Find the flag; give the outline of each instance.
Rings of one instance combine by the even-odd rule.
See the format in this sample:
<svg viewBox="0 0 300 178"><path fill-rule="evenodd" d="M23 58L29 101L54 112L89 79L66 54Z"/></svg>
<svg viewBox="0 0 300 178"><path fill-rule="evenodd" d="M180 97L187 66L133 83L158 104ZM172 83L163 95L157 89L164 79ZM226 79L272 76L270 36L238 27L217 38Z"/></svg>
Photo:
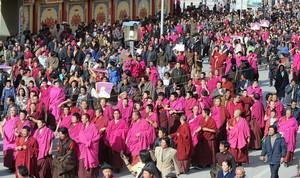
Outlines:
<svg viewBox="0 0 300 178"><path fill-rule="evenodd" d="M103 82L97 82L96 85L96 95L100 98L110 98L111 91L113 87L113 83Z"/></svg>

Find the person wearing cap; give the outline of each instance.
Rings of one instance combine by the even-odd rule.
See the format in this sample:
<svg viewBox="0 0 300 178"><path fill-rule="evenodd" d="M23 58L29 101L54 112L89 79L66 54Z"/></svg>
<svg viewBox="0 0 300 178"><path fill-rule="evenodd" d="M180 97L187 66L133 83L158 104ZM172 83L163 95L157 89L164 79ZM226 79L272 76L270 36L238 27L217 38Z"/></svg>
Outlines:
<svg viewBox="0 0 300 178"><path fill-rule="evenodd" d="M110 164L106 164L106 163L102 165L101 168L103 174L103 178L116 178L113 174L113 168Z"/></svg>

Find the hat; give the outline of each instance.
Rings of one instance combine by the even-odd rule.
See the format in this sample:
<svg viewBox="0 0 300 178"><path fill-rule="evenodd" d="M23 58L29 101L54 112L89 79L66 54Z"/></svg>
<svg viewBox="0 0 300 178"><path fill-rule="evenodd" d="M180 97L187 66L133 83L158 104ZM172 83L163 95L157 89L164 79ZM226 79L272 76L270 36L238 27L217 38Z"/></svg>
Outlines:
<svg viewBox="0 0 300 178"><path fill-rule="evenodd" d="M166 176L167 178L171 177L169 178L177 178L176 174L171 172L172 173L168 173Z"/></svg>
<svg viewBox="0 0 300 178"><path fill-rule="evenodd" d="M108 169L112 170L114 168L109 164L105 163L101 166L101 170Z"/></svg>

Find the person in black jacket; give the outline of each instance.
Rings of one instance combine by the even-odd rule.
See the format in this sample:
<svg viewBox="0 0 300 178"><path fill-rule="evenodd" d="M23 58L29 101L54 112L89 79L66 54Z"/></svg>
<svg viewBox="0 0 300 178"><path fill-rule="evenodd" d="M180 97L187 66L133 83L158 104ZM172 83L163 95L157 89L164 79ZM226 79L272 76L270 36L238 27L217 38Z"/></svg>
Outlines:
<svg viewBox="0 0 300 178"><path fill-rule="evenodd" d="M285 69L284 65L279 65L279 70L277 72L275 81L275 85L274 85L277 92L276 91L276 95L277 95L279 100L282 102L283 102L285 94L285 89L286 87L289 83L289 75L287 71Z"/></svg>
<svg viewBox="0 0 300 178"><path fill-rule="evenodd" d="M273 125L269 127L269 135L266 137L265 142L263 145L261 154L260 158L263 162L265 159L266 154L267 156L267 162L269 163L271 172L271 178L279 178L278 172L279 170L280 164L283 163L285 157L287 152L287 145L283 137L278 133L277 132L277 127Z"/></svg>

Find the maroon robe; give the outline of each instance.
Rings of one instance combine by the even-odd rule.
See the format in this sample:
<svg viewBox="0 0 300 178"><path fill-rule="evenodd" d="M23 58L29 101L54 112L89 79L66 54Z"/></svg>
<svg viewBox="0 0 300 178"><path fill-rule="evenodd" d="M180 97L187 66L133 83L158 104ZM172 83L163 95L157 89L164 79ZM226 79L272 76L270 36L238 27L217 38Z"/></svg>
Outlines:
<svg viewBox="0 0 300 178"><path fill-rule="evenodd" d="M89 118L94 118L95 117L95 113L94 110L90 109L86 110L87 111L83 110L80 110L80 113L78 113L82 116L83 114L87 114L91 117Z"/></svg>
<svg viewBox="0 0 300 178"><path fill-rule="evenodd" d="M29 174L34 176L37 177L39 176L37 164L37 159L39 150L39 146L37 141L35 138L31 137L28 138L26 142L23 137L19 139L18 139L16 143L16 147L21 146L27 145L27 149L24 149L17 151L16 160L16 171L20 165L21 166L26 166ZM18 178L17 174L17 170L16 172L16 177Z"/></svg>
<svg viewBox="0 0 300 178"><path fill-rule="evenodd" d="M193 157L192 158L192 163L193 165L202 166L206 166L214 164L215 160L216 150L216 139L217 127L215 121L215 120L210 117L207 121L204 118L200 120L200 124L201 128L205 127L209 129L212 129L216 131L216 133L213 133L201 130L198 134L198 143L195 148L195 153Z"/></svg>
<svg viewBox="0 0 300 178"><path fill-rule="evenodd" d="M221 141L227 140L226 127L227 120L231 117L230 116L226 108L227 107L221 106L218 107L214 106L211 109L211 117L215 120L218 131L217 135L216 136L216 142L217 148Z"/></svg>
<svg viewBox="0 0 300 178"><path fill-rule="evenodd" d="M105 116L103 116L100 118L95 117L92 121L93 122L100 133L99 151L98 160L99 158L99 164L103 164L103 163L108 161L108 148L105 144L104 142L105 136L105 131L102 131L100 132L101 129L106 128L107 128L109 121L109 119Z"/></svg>
<svg viewBox="0 0 300 178"><path fill-rule="evenodd" d="M244 107L243 108L244 110L243 115L245 119L249 122L250 122L251 118L251 111L250 109L253 104L253 99L250 97L243 97L242 95L241 99L241 103L242 102Z"/></svg>
<svg viewBox="0 0 300 178"><path fill-rule="evenodd" d="M232 118L234 117L234 111L236 110L240 110L243 114L244 108L243 103L241 102L235 104L233 100L230 100L227 105L227 109L231 119Z"/></svg>
<svg viewBox="0 0 300 178"><path fill-rule="evenodd" d="M249 123L250 127L251 136L250 139L250 147L254 149L260 149L261 147L261 140L263 136L263 129L265 125L264 119L265 115L263 104L258 100L259 101L255 101L252 107L251 119Z"/></svg>

